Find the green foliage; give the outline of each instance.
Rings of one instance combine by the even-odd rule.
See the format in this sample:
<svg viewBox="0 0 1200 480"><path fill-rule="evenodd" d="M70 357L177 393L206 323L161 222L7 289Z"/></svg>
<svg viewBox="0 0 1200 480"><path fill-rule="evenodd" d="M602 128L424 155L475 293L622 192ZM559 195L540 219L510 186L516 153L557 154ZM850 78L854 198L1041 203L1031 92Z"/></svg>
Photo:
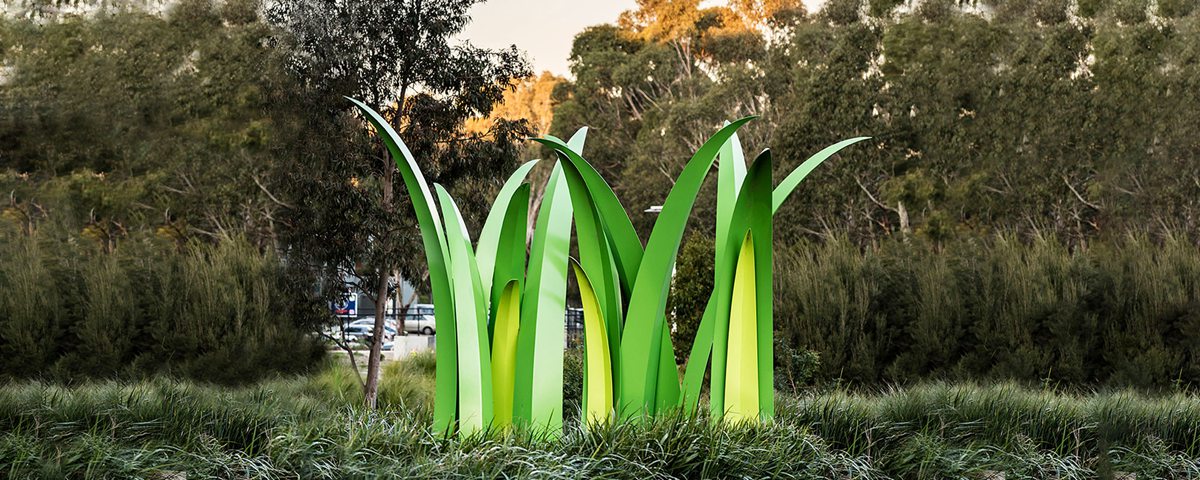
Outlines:
<svg viewBox="0 0 1200 480"><path fill-rule="evenodd" d="M16 236L0 239L0 290L5 292L0 301L0 376L11 378L102 378L163 373L222 383L246 382L281 372L304 371L323 355L323 347L310 335L325 314L291 275L287 274L276 256L261 253L243 240L231 240L212 245L194 245L177 252L172 245L151 241L130 242L116 253L104 253L44 234Z"/></svg>
<svg viewBox="0 0 1200 480"><path fill-rule="evenodd" d="M0 23L0 53L5 69L0 93L0 172L25 175L25 183L57 183L70 194L71 203L59 212L63 218L111 244L136 231L162 228L181 239L197 237L208 239L236 232L261 245L270 243L278 229L275 219L282 206L263 191L282 151L288 151L301 110L288 110L295 105L279 101L295 87L283 69L278 49L266 48L274 32L256 18L258 6L253 0L185 0L156 15L131 5L122 8L84 5L79 14L39 18L5 17ZM18 189L17 200L43 203L46 199L22 195Z"/></svg>
<svg viewBox="0 0 1200 480"><path fill-rule="evenodd" d="M565 349L563 364L563 412L564 424L569 425L579 422L583 418L581 414L583 407L583 395L585 379L585 362L582 348Z"/></svg>
<svg viewBox="0 0 1200 480"><path fill-rule="evenodd" d="M1199 384L1196 344L1200 343L1195 312L1199 299L1196 278L1200 278L1200 256L1193 245L1172 237L1156 243L1138 235L1070 251L1054 238L1036 238L1026 242L1002 235L985 241L952 242L939 248L920 242L884 242L864 250L843 239L821 244L803 243L781 250L778 259L777 327L780 338L793 348L812 350L821 356L819 379L840 379L855 383L905 382L923 378L1010 379L1031 383L1106 384L1154 388Z"/></svg>
<svg viewBox="0 0 1200 480"><path fill-rule="evenodd" d="M778 338L775 338L773 352L775 360L774 385L776 390L786 394L795 395L799 394L803 388L811 385L814 378L820 368L820 356L816 352L794 348Z"/></svg>
<svg viewBox="0 0 1200 480"><path fill-rule="evenodd" d="M673 344L683 346L692 345L699 329L704 310L713 291L714 243L712 239L698 234L692 234L685 240L676 264L676 269L671 288L668 310L672 313L673 330L672 334ZM675 353L678 364L682 363L689 353L678 349Z"/></svg>
<svg viewBox="0 0 1200 480"><path fill-rule="evenodd" d="M140 333L150 346L147 357L139 357L134 364L149 369L160 363L169 370L189 377L227 383L252 380L270 372L293 372L305 369L324 352L312 333L326 317L321 305L312 301L303 285L289 278L278 258L271 254L262 254L244 242L230 240L211 247L196 247L168 261L159 261L148 277L146 315L148 322L141 326Z"/></svg>
<svg viewBox="0 0 1200 480"><path fill-rule="evenodd" d="M0 269L0 305L0 356L3 360L1 371L7 376L37 376L43 374L53 365L63 342L64 324L68 322L63 298L57 294L59 281L67 282L68 278L56 278L47 261L48 254L33 240L0 244L2 249Z"/></svg>
<svg viewBox="0 0 1200 480"><path fill-rule="evenodd" d="M444 185L459 203L470 231L478 231L484 219L483 214L508 172L516 168L521 140L533 133L523 120L497 120L487 132L464 132L466 120L488 115L516 79L530 75L528 64L515 48L483 49L455 39L470 20L468 11L478 0L373 1L287 0L271 3L266 10L269 23L278 28L277 39L291 79L303 84L281 102L307 113L301 121L306 133L282 159L283 167L273 175L281 196L294 207L281 214L288 226L281 239L315 271L323 274L331 297L354 285L342 285L346 275L357 276L364 290L374 293L395 272L408 279L425 277L424 257L410 254L422 248L421 236L393 234L417 229L418 220L409 207L404 176L397 173L393 160L350 110L346 95L363 101L400 134L409 150L420 160L429 181Z"/></svg>
<svg viewBox="0 0 1200 480"><path fill-rule="evenodd" d="M775 423L734 426L712 422L705 416L669 415L642 423L583 429L570 423L561 439L551 441L526 431L448 439L428 431L429 411L387 400L382 412L347 406L342 395L326 387L320 376L272 379L251 387L227 388L161 379L138 383L102 382L66 387L35 383L15 383L0 391L0 474L14 478L110 477L160 478L169 476L287 478L399 477L542 478L704 478L725 476L759 478L984 478L1002 473L1006 478L1097 478L1117 472L1148 478L1189 478L1200 474L1200 452L1195 440L1200 433L1200 399L1182 394L1154 397L1122 391L1075 394L1026 389L1010 385L930 384L879 393L822 392L798 397L781 396ZM384 371L382 400L388 398L392 382L414 378L390 372L432 363L430 357L390 363Z"/></svg>
<svg viewBox="0 0 1200 480"><path fill-rule="evenodd" d="M430 415L433 409L435 390L434 374L436 357L428 352L414 354L400 360L386 363L382 369L378 407L386 411L407 411L423 417ZM346 362L339 359L330 359L324 366L304 380L303 393L328 401L334 405L362 405L364 393L359 377Z"/></svg>
<svg viewBox="0 0 1200 480"><path fill-rule="evenodd" d="M781 171L791 169L819 147L856 134L873 135L873 147L848 150L822 168L801 192L805 199L780 209L776 234L779 243L838 234L861 246L888 236L922 236L935 243L1012 232L1024 235L1050 234L1072 247L1096 239L1116 239L1130 232L1170 231L1196 242L1197 178L1195 120L1187 113L1200 108L1196 47L1200 23L1194 1L1096 0L1010 0L990 2L924 1L897 10L895 1L830 0L814 15L798 19L785 29L759 31L766 43L742 46L734 59L708 54L702 39L733 33L703 21L697 12L666 19L650 15L660 3L640 3L635 18L649 18L643 24L594 26L576 35L571 58L575 80L561 86L553 130L562 133L583 124L593 126L591 159L636 211L661 203L686 154L701 142L688 132L708 131L725 119L754 113L763 119L740 132L749 147L770 146ZM702 189L692 225L711 236L715 188ZM651 223L650 215L634 214L639 229ZM675 32L648 39L644 31ZM667 2L686 12L687 2Z"/></svg>

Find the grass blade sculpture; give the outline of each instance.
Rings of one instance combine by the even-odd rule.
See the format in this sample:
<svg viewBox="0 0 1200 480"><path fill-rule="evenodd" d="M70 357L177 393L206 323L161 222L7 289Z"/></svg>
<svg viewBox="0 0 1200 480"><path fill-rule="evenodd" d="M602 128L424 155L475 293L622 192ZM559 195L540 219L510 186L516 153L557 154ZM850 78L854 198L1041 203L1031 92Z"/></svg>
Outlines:
<svg viewBox="0 0 1200 480"><path fill-rule="evenodd" d="M603 308L597 299L596 292L586 273L578 262L572 261L572 267L579 286L584 317L586 366L583 401L583 422L588 423L605 423L611 418L613 411L613 392L612 365L606 328L602 325L605 318Z"/></svg>
<svg viewBox="0 0 1200 480"><path fill-rule="evenodd" d="M620 330L616 378L620 381L616 392L618 412L623 419L652 415L658 410L676 406L680 397L680 387L674 363L673 350L665 321L665 305L675 258L681 241L685 224L703 180L716 159L718 151L740 126L752 119L744 118L724 127L705 143L689 162L670 192L649 239L644 256L624 208L617 202L611 190L579 154L555 139L537 140L558 152L580 175L569 175L574 198L587 198L574 192L583 190L593 199L603 199L609 206L601 209L598 215L575 215L581 225L600 215L605 237L580 235L580 252L583 257L586 244L603 254L603 240L624 249L625 255L617 255L620 285L631 290L624 292L629 301L624 309L626 321ZM613 309L609 323L621 322L615 313L618 309ZM592 208L593 202L583 200L579 208ZM583 176L583 171L592 174L591 180Z"/></svg>
<svg viewBox="0 0 1200 480"><path fill-rule="evenodd" d="M434 202L427 183L411 153L387 120L365 103L346 97L360 109L378 134L396 163L410 197L422 236L433 298L436 331L443 333L436 337L435 398L433 417L434 432L450 433L454 427L457 415L457 349L454 305L447 268L450 263L440 217L434 208Z"/></svg>
<svg viewBox="0 0 1200 480"><path fill-rule="evenodd" d="M713 345L715 325L718 321L717 296L714 292L704 311L687 364L684 379L683 407L687 411L693 411L697 406L702 388L704 375L709 366L709 359L713 357L713 365L720 365ZM871 138L867 137L854 137L827 147L807 159L787 176L771 193L771 216L775 214L784 201L789 197L809 173L826 160L846 147ZM738 190L742 187L738 173L730 173L731 182L718 182L718 215L722 213L721 202L731 206L736 200ZM728 229L734 217L731 213L724 217L718 217L718 232L725 231L725 236L717 235L716 265L729 262L730 250L724 246L728 240ZM728 150L728 157L722 157L721 169L728 168L734 172L745 163L740 157L740 147ZM724 415L724 407L718 399L709 398L713 416L720 417ZM760 371L760 378L766 378L759 388L767 388L771 378L766 371ZM765 343L768 349L771 344L769 336L764 343L761 338L760 344ZM773 406L766 411L768 416L773 415ZM770 362L770 350L764 350L767 357ZM773 402L773 394L764 397ZM724 395L719 391L715 396ZM736 137L730 141L736 143ZM721 361L725 358L722 352ZM728 211L733 212L732 206Z"/></svg>
<svg viewBox="0 0 1200 480"><path fill-rule="evenodd" d="M488 340L485 301L476 258L471 247L470 239L458 208L446 190L440 185L435 184L446 224L446 234L454 282L452 288L455 309L456 335L458 342L458 403L459 429L466 434L480 431L492 424L492 388L490 360L491 356Z"/></svg>
<svg viewBox="0 0 1200 480"><path fill-rule="evenodd" d="M435 432L469 434L521 423L554 436L561 433L567 265L579 284L584 313L585 349L584 423L602 423L615 418L636 419L679 408L696 410L705 374L711 364L710 407L713 417L752 422L773 417L772 298L772 217L812 169L842 149L868 137L852 138L827 147L805 161L772 190L770 151L763 151L748 169L736 132L750 117L726 124L702 145L686 165L670 191L644 248L629 216L609 185L580 153L588 130L580 129L568 143L554 137L536 139L560 157L550 174L526 258L526 222L529 212L530 186L525 182L536 161L521 165L500 189L474 247L453 197L436 184L437 204L411 153L381 115L355 100L396 161L416 212L429 267L438 336L434 426ZM681 384L665 314L667 296L684 230L702 184L718 160L714 291L707 304ZM568 259L573 223L580 259Z"/></svg>

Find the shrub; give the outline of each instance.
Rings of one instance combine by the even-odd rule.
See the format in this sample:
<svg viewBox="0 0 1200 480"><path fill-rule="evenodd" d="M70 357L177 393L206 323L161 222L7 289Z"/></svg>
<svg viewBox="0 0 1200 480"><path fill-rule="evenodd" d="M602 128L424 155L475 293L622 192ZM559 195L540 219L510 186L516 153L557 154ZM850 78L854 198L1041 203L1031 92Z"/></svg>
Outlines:
<svg viewBox="0 0 1200 480"><path fill-rule="evenodd" d="M432 413L435 390L434 375L436 359L432 352L413 353L407 358L385 364L381 378L379 404L384 408L401 409L428 414Z"/></svg>
<svg viewBox="0 0 1200 480"><path fill-rule="evenodd" d="M0 374L14 376L29 376L38 375L48 371L58 357L63 345L63 327L66 322L65 300L60 293L48 256L34 238L21 238L14 242L0 244L0 293Z"/></svg>
<svg viewBox="0 0 1200 480"><path fill-rule="evenodd" d="M706 305L713 291L714 243L711 238L698 234L691 234L683 244L677 261L675 274L672 281L668 307L674 327L672 334L673 344L677 346L675 354L677 362L685 363L690 353L687 348L693 345Z"/></svg>
<svg viewBox="0 0 1200 480"><path fill-rule="evenodd" d="M812 350L821 356L818 379L870 384L934 378L1008 379L1032 383L1095 384L1152 388L1200 384L1200 251L1188 242L1170 236L1158 243L1137 235L1070 250L1054 238L1019 239L1001 235L987 240L970 240L937 247L917 241L884 241L861 250L846 240L780 246L776 255L777 280L776 309L777 337L790 348Z"/></svg>
<svg viewBox="0 0 1200 480"><path fill-rule="evenodd" d="M44 234L0 236L0 338L0 376L13 378L54 377L62 380L164 373L223 383L251 381L272 374L304 371L322 357L324 349L310 333L329 314L309 293L312 287L287 271L276 254L262 252L240 239L225 240L212 244L195 244L179 250L151 239L129 241L111 253Z"/></svg>

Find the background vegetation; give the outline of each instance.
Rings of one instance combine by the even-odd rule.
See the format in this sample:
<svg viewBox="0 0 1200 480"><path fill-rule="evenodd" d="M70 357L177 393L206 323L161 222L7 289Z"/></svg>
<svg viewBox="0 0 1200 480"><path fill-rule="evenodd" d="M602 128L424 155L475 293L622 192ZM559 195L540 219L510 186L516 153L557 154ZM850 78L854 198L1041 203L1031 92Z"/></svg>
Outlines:
<svg viewBox="0 0 1200 480"><path fill-rule="evenodd" d="M385 202L386 161L339 94L368 89L430 166L427 176L450 186L468 213L491 197L500 176L523 158L548 153L516 143L523 134L547 131L561 136L590 124L587 156L612 183L643 232L653 220L644 207L657 205L693 149L725 119L760 114L742 135L750 150L771 146L782 170L841 137L870 134L874 140L824 164L777 216L777 355L805 368L819 362L818 382L842 380L860 386L934 378L1160 387L1193 385L1199 378L1197 283L1200 123L1200 11L1192 1L1007 0L954 1L832 0L816 13L793 1L735 1L702 8L692 0L644 0L613 24L589 27L574 38L571 79L530 73L513 51L473 52L483 59L464 75L490 86L478 96L458 82L444 85L462 104L416 94L402 98L362 78L333 77L327 64L296 63L306 47L294 17L253 0L187 0L161 5L133 2L29 2L9 6L0 17L0 191L7 194L0 211L1 371L7 376L103 376L166 371L225 382L312 365L314 356L279 353L275 360L236 353L260 342L308 351L303 335L332 318L320 306L343 291L347 272L365 279L393 267L407 278L422 278L415 236L393 235L388 246L371 239L412 227L402 193ZM709 281L714 189L702 189L672 299L678 335L687 338ZM207 370L192 358L206 354L248 363Z"/></svg>
<svg viewBox="0 0 1200 480"><path fill-rule="evenodd" d="M222 383L243 383L281 372L305 372L323 356L324 347L312 333L326 320L323 304L303 301L291 292L308 287L286 274L277 256L261 253L243 239L193 245L180 249L154 241L126 243L118 253L89 252L87 247L37 235L0 241L0 327L0 378L38 378L65 381L87 378L137 377L154 373Z"/></svg>
<svg viewBox="0 0 1200 480"><path fill-rule="evenodd" d="M762 116L741 135L749 152L770 146L784 172L827 144L856 135L874 136L873 146L852 149L813 172L797 200L788 203L778 214L776 243L843 237L860 246L889 237L922 237L934 245L958 238L987 238L997 231L1027 239L1042 234L1080 249L1096 238L1119 238L1134 230L1159 237L1170 233L1196 242L1200 139L1194 133L1198 120L1189 112L1200 103L1199 16L1195 1L1009 0L952 1L831 0L818 12L806 12L797 1L735 1L702 9L694 1L645 0L614 25L591 26L576 37L571 56L573 79L557 89L553 133L561 135L584 123L592 126L587 153L639 218L639 230L654 220L645 207L660 204L669 181L719 122L751 114ZM711 236L714 188L700 199L692 224Z"/></svg>
<svg viewBox="0 0 1200 480"><path fill-rule="evenodd" d="M885 241L864 251L845 239L776 247L776 337L786 345L820 354L819 381L843 380L855 384L906 383L919 379L1016 380L1028 384L1079 385L1105 384L1149 388L1175 387L1200 384L1200 257L1190 242L1171 236L1158 243L1139 235L1092 244L1088 249L1071 249L1055 238L1039 237L1027 242L1007 234L986 239L954 241L936 250L920 242ZM692 237L683 253L676 283L674 310L681 336L696 327L710 288L703 279L711 278L713 244L703 237Z"/></svg>
<svg viewBox="0 0 1200 480"><path fill-rule="evenodd" d="M474 61L408 78L428 90L405 95L395 82L404 53L387 50L410 34L403 15L378 24L380 43L349 45L360 58L385 58L374 70L346 77L319 53L345 48L300 35L315 17L353 26L381 4L410 11L419 2L344 2L338 16L290 15L320 1L184 0L176 2L9 1L0 19L0 218L0 477L214 478L497 477L1097 478L1200 478L1200 402L1191 391L1200 378L1200 262L1197 209L1200 198L1200 9L1193 0L830 0L816 13L793 0L736 0L702 8L696 0L644 0L614 23L589 27L574 38L571 79L530 74L516 51L457 50ZM520 431L449 440L430 436L431 356L383 365L376 411L368 408L356 373L323 358L310 333L334 321L325 304L342 293L347 272L373 286L392 273L422 279L415 235L392 235L414 226L380 151L340 95L361 93L391 118L436 181L450 186L476 232L478 212L516 162L548 153L518 142L525 134L549 132L561 136L590 124L587 156L611 182L643 232L689 154L727 118L761 115L741 136L751 151L771 146L782 171L839 138L869 134L874 140L824 164L776 217L777 422L731 427L688 416L588 429L571 422L558 442ZM688 345L711 283L713 184L701 192L671 295L678 344ZM572 352L565 360L567 418L577 419L583 362ZM462 26L470 0L423 0L450 16L436 40Z"/></svg>

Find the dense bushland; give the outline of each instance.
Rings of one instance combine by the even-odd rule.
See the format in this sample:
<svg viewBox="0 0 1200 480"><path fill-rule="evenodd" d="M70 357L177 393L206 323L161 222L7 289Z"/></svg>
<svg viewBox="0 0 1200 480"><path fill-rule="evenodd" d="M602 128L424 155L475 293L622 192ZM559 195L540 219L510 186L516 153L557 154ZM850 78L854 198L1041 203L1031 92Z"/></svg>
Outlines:
<svg viewBox="0 0 1200 480"><path fill-rule="evenodd" d="M0 475L15 478L58 478L63 477L162 478L183 474L190 478L355 478L376 477L699 478L706 477L793 478L1105 478L1130 472L1141 478L1190 478L1200 474L1200 400L1182 394L1154 397L1122 391L1075 394L1022 388L1006 384L990 386L931 384L900 390L852 394L837 390L799 396L781 395L776 422L762 425L720 425L703 418L669 415L642 423L583 429L571 422L561 440L549 441L525 431L448 440L430 435L430 357L388 365L381 384L380 411L368 411L346 397L362 393L343 384L352 375L336 366L316 376L273 379L247 388L223 388L159 379L137 383L103 382L71 387L34 383L15 384L0 393Z"/></svg>
<svg viewBox="0 0 1200 480"><path fill-rule="evenodd" d="M1199 10L1194 0L994 0L968 1L828 0L817 12L806 12L800 1L642 2L614 24L589 27L575 37L570 59L574 79L557 88L552 133L564 137L583 124L591 126L586 154L630 208L640 232L655 220L645 207L660 204L692 151L723 121L759 114L740 134L749 152L771 147L778 172L788 171L825 145L856 135L873 136L869 145L855 146L820 167L777 216L776 242L840 234L861 245L894 235L911 234L937 242L1009 232L1052 232L1070 245L1168 226L1196 242L1200 170L1196 110L1200 109ZM715 188L704 190L692 221L711 230Z"/></svg>
<svg viewBox="0 0 1200 480"><path fill-rule="evenodd" d="M922 241L884 241L863 249L846 240L776 246L776 336L784 345L820 354L819 379L871 384L929 379L1006 379L1038 383L1156 387L1200 384L1200 251L1191 243L1171 236L1157 241L1139 235L1072 249L1053 239L1039 236L1027 241L1007 236L948 243L939 248ZM677 334L684 334L699 318L707 293L703 272L711 272L711 241L696 236L684 250L679 271L697 273L677 280L674 293Z"/></svg>
<svg viewBox="0 0 1200 480"><path fill-rule="evenodd" d="M243 240L230 239L210 244L175 245L155 238L129 242L110 254L79 238L62 239L37 233L0 237L0 359L0 377L73 379L80 377L106 377L165 373L224 383L253 380L275 372L304 371L320 358L324 350L311 334L328 313L304 294L311 288L287 274L277 255L261 252Z"/></svg>

